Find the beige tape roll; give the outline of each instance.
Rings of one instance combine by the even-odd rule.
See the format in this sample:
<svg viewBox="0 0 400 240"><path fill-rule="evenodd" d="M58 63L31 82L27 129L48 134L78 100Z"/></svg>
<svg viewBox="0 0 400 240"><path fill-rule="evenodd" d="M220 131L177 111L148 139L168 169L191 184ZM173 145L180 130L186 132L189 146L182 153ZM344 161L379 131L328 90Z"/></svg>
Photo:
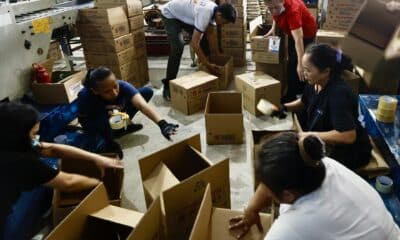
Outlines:
<svg viewBox="0 0 400 240"><path fill-rule="evenodd" d="M376 117L378 121L386 123L390 123L394 122L396 115L396 111L398 102L397 99L389 96L381 96L379 99L378 108L376 113Z"/></svg>
<svg viewBox="0 0 400 240"><path fill-rule="evenodd" d="M119 130L126 127L128 123L129 117L129 115L125 113L120 112L116 112L110 117L109 121L110 125L113 130Z"/></svg>

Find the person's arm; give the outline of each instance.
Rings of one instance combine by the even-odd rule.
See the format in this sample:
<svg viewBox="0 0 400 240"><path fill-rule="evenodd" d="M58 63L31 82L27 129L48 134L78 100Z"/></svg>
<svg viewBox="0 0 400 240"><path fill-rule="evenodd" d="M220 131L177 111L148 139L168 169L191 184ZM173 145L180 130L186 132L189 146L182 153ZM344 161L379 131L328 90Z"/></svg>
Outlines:
<svg viewBox="0 0 400 240"><path fill-rule="evenodd" d="M132 101L133 106L139 110L141 112L155 123L157 124L158 123L162 120L161 116L155 110L155 109L150 106L141 95L142 94L135 94L132 98L131 103Z"/></svg>
<svg viewBox="0 0 400 240"><path fill-rule="evenodd" d="M221 55L221 52L218 45L218 41L217 30L216 26L214 26L210 25L207 29L207 38L210 48L212 55Z"/></svg>
<svg viewBox="0 0 400 240"><path fill-rule="evenodd" d="M309 135L314 135L320 137L325 143L334 145L335 144L352 144L355 142L356 138L356 130L352 130L341 132L340 132L336 130L330 130L332 131L318 132L307 132L299 133L301 137L305 137Z"/></svg>
<svg viewBox="0 0 400 240"><path fill-rule="evenodd" d="M264 37L274 36L276 32L276 22L273 20L271 29L270 30L267 34L264 35Z"/></svg>
<svg viewBox="0 0 400 240"><path fill-rule="evenodd" d="M249 202L248 206L245 210L243 215L235 217L230 220L230 230L240 229L243 231L236 237L239 239L245 236L250 229L252 225L256 224L259 230L263 232L263 229L260 220L259 212L264 208L272 203L272 195L268 188L263 184L259 184L257 188L255 193Z"/></svg>
<svg viewBox="0 0 400 240"><path fill-rule="evenodd" d="M203 34L196 29L195 28L192 36L191 45L193 49L198 57L200 62L206 66L212 73L218 73L220 68L216 65L209 62L200 46L200 42L202 38Z"/></svg>
<svg viewBox="0 0 400 240"><path fill-rule="evenodd" d="M301 27L291 31L293 38L295 42L295 47L297 55L298 63L297 67L297 71L300 81L304 81L304 70L302 64L302 58L304 54L304 48L303 37L304 37L302 28Z"/></svg>
<svg viewBox="0 0 400 240"><path fill-rule="evenodd" d="M284 105L289 112L296 112L301 111L304 107L305 106L301 99L298 99L289 103L284 104Z"/></svg>
<svg viewBox="0 0 400 240"><path fill-rule="evenodd" d="M98 179L92 178L87 177L82 175L67 173L61 171L52 179L44 184L43 185L45 186L54 188L59 190L63 192L77 192L93 188L99 184L100 182Z"/></svg>
<svg viewBox="0 0 400 240"><path fill-rule="evenodd" d="M109 168L123 168L122 162L116 159L111 158L103 156L86 151L80 149L75 147L66 145L60 144L41 142L40 149L40 154L45 157L55 157L65 159L78 159L82 160L91 161L95 163L99 167L104 168L102 167Z"/></svg>

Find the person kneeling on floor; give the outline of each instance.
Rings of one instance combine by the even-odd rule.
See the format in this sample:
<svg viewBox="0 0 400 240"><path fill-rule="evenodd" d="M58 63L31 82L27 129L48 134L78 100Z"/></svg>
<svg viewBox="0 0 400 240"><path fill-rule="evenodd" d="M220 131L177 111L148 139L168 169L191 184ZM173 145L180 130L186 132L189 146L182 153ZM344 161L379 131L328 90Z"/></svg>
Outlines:
<svg viewBox="0 0 400 240"><path fill-rule="evenodd" d="M84 130L90 137L101 136L105 141L105 148L102 152L115 152L122 155L122 151L120 145L114 141L114 139L139 130L144 127L140 124L135 124L130 121L138 111L140 111L159 126L164 137L170 140L170 136L175 134L179 125L169 123L165 120L161 118L159 114L148 104L153 95L152 89L145 87L137 89L127 82L121 80L117 80L112 71L105 67L100 67L88 71L86 78L84 82L84 87L78 95L78 119ZM122 128L117 130L112 129L110 123L110 117L122 113L120 118L125 118L126 122Z"/></svg>
<svg viewBox="0 0 400 240"><path fill-rule="evenodd" d="M67 160L78 159L94 162L100 169L109 168L123 168L122 162L116 159L106 157L79 149L71 146L59 144L40 142L38 134L40 126L40 119L39 114L32 106L19 103L0 103L0 126L2 126L0 142L0 185L1 189L0 196L0 239L12 239L8 227L11 223L14 215L19 210L12 207L18 200L22 192L29 191L41 185L57 189L63 192L78 192L90 189L98 185L100 180L81 175L68 173L54 169L41 161L39 157L46 157L59 158ZM28 228L31 226L24 226Z"/></svg>

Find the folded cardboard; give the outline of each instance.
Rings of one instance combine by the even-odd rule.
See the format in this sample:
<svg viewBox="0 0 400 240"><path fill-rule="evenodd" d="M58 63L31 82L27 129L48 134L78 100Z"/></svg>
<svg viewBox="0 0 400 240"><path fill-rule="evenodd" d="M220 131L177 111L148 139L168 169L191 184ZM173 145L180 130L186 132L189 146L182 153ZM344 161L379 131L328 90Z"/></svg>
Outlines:
<svg viewBox="0 0 400 240"><path fill-rule="evenodd" d="M133 31L134 31L138 29L142 29L144 26L144 19L143 15L136 15L138 16L130 17L129 16L130 30Z"/></svg>
<svg viewBox="0 0 400 240"><path fill-rule="evenodd" d="M277 80L270 76L261 72L252 72L235 76L236 89L243 94L243 107L252 114L257 116L261 114L256 108L258 103L261 99L265 99L278 107L280 103L281 93L281 83Z"/></svg>
<svg viewBox="0 0 400 240"><path fill-rule="evenodd" d="M334 31L319 29L317 32L316 38L316 42L319 44L329 44L335 47L338 47L342 45L342 41L343 41L346 34L346 32L342 31Z"/></svg>
<svg viewBox="0 0 400 240"><path fill-rule="evenodd" d="M205 112L205 116L206 138L207 144L213 145L220 144L243 144L244 129L243 124L242 101L242 94L237 92L212 92L208 94Z"/></svg>
<svg viewBox="0 0 400 240"><path fill-rule="evenodd" d="M218 84L217 79L219 78L215 76L202 71L200 71L175 79L170 82L171 98L171 106L176 109L188 115L195 113L203 109L205 105L208 92L214 91L218 89Z"/></svg>
<svg viewBox="0 0 400 240"><path fill-rule="evenodd" d="M218 89L223 90L228 88L233 79L233 57L226 55L219 55L217 56L212 56L208 57L209 62L221 67L221 69L219 73L215 72L212 74L215 74L218 78ZM200 65L200 70L204 71L209 72L209 69L203 65Z"/></svg>
<svg viewBox="0 0 400 240"><path fill-rule="evenodd" d="M129 34L129 23L127 20L123 22L110 25L108 24L87 24L77 23L77 29L80 37L85 40L90 39L106 39L108 40L120 37Z"/></svg>
<svg viewBox="0 0 400 240"><path fill-rule="evenodd" d="M201 154L200 135L198 134L193 136L147 156L139 160L139 167L143 184L147 206L149 206L162 192L189 181L189 185L193 184L198 188L205 188L204 182L212 184L214 190L213 194L217 196L215 203L218 206L223 207L230 206L229 162L230 160L226 159L214 165L203 155ZM174 196L178 199L184 199L186 196Z"/></svg>
<svg viewBox="0 0 400 240"><path fill-rule="evenodd" d="M138 212L110 205L105 186L101 183L95 188L89 194L64 220L48 235L46 239L51 240L56 240L63 239L67 240L82 239L111 239L109 240L126 239L129 234L130 234L144 214Z"/></svg>
<svg viewBox="0 0 400 240"><path fill-rule="evenodd" d="M82 71L71 75L59 81L55 78L52 78L53 83L47 84L38 83L36 82L32 83L31 88L34 97L37 102L43 104L66 104L70 103L76 99L78 94L83 87L82 80L85 78L86 72Z"/></svg>
<svg viewBox="0 0 400 240"><path fill-rule="evenodd" d="M212 201L211 190L210 186L208 185L205 192L192 230L189 239L192 240L232 240L237 239L238 232L233 231L229 231L230 219L239 216L244 214L239 211L234 211L229 209L217 208L213 207ZM249 232L241 239L248 240L263 240L265 237L272 224L273 217L269 214L260 213L260 221L263 228L263 232L260 232L254 224L249 230Z"/></svg>
<svg viewBox="0 0 400 240"><path fill-rule="evenodd" d="M133 47L133 41L132 34L128 34L114 39L112 38L104 38L88 39L82 38L81 40L83 48L85 52L110 52L117 53L129 48Z"/></svg>
<svg viewBox="0 0 400 240"><path fill-rule="evenodd" d="M135 48L132 47L117 53L99 52L85 52L85 57L87 64L92 65L122 65L130 61L136 56L135 53Z"/></svg>
<svg viewBox="0 0 400 240"><path fill-rule="evenodd" d="M127 21L127 16L123 8L121 7L115 7L113 8L109 8L105 9L101 8L92 8L80 9L78 13L78 21L79 23L88 24L100 24L100 25L104 24L111 25L123 23Z"/></svg>

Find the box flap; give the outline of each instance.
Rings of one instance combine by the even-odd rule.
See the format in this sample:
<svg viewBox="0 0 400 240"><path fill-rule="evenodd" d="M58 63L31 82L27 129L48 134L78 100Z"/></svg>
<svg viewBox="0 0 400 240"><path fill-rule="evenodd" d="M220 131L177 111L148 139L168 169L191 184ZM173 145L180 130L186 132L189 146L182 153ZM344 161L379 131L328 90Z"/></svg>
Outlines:
<svg viewBox="0 0 400 240"><path fill-rule="evenodd" d="M143 182L144 187L147 192L151 197L153 199L155 199L159 194L165 190L170 188L176 185L180 182L174 175L171 171L165 164L161 162L157 166L152 172Z"/></svg>
<svg viewBox="0 0 400 240"><path fill-rule="evenodd" d="M100 183L62 222L48 235L46 239L50 240L69 239L80 239L81 234L82 235L85 228L85 223L88 216L92 213L105 207L109 204L105 187L102 183Z"/></svg>
<svg viewBox="0 0 400 240"><path fill-rule="evenodd" d="M238 232L229 230L229 222L231 218L241 215L243 215L243 212L230 210L231 209L214 208L213 211L211 221L211 240L218 240L222 239L227 240L233 240L237 239ZM257 227L258 226L253 225L250 229L248 233L241 239L246 240L263 240L265 237L270 227L272 222L272 218L270 214L265 214L261 213L260 216L264 232L260 232Z"/></svg>
<svg viewBox="0 0 400 240"><path fill-rule="evenodd" d="M111 222L116 223L130 227L135 228L136 226L143 216L143 214L139 212L114 206L113 205L109 205L97 211L90 214L90 216L96 218L107 221Z"/></svg>
<svg viewBox="0 0 400 240"><path fill-rule="evenodd" d="M256 35L257 35L257 30L258 26L262 24L263 23L262 18L262 16L260 16L254 19L255 20L250 21L249 26L250 37L252 37Z"/></svg>
<svg viewBox="0 0 400 240"><path fill-rule="evenodd" d="M192 230L190 235L189 240L209 240L210 238L211 227L210 222L213 208L212 203L212 198L211 193L210 184L208 184L205 191L199 210Z"/></svg>
<svg viewBox="0 0 400 240"><path fill-rule="evenodd" d="M209 93L207 101L206 114L242 114L242 94L238 92L212 92L210 93Z"/></svg>
<svg viewBox="0 0 400 240"><path fill-rule="evenodd" d="M157 198L151 205L147 211L136 226L132 233L128 236L127 240L158 240L165 239L163 235L163 216L162 214L160 198Z"/></svg>
<svg viewBox="0 0 400 240"><path fill-rule="evenodd" d="M203 84L218 79L218 77L210 74L203 71L198 71L184 76L183 76L171 81L172 84L175 84L180 86L185 89L189 89Z"/></svg>

